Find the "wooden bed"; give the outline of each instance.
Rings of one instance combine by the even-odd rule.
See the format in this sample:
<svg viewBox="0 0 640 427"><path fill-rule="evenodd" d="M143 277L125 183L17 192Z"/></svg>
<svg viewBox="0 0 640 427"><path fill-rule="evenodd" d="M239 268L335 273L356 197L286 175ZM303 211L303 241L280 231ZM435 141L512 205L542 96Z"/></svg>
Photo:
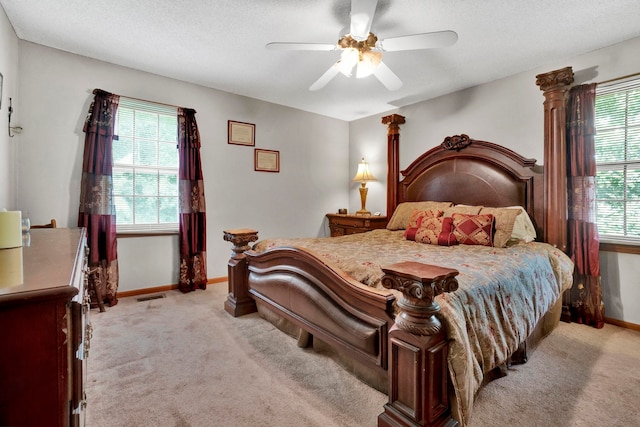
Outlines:
<svg viewBox="0 0 640 427"><path fill-rule="evenodd" d="M315 337L335 348L369 370L372 376L387 379L389 399L378 419L381 426L453 426L459 423L453 417L449 371L447 334L438 317L440 307L434 299L440 294L457 290L457 270L440 266L411 263L399 263L383 267L383 285L403 293L397 302L394 293L365 286L331 263L302 248L280 247L259 253L251 250L251 243L258 240L257 232L248 228L224 231L224 239L233 244L232 255L228 265L229 289L225 310L235 317L264 309L300 329L302 340L309 336ZM563 191L552 186L535 162L496 144L472 139L465 135L449 136L439 145L423 154L401 173L403 178L399 180L399 126L404 123L404 116L393 115L382 118L388 128L388 174L387 209L389 217L400 203L427 200L450 201L456 204L492 206L522 206L530 215L541 237L555 246L562 248L561 227L565 218L549 205ZM567 92L567 78L557 78L565 69L540 79L547 101L545 105L545 127L557 128L559 117L547 115L547 109L555 109L564 101L552 97L557 90ZM532 344L551 330L560 318L559 302L540 322L530 337L512 357L526 361L526 343ZM548 145L562 146L563 134L545 132L545 169L562 169L562 165L547 163Z"/></svg>

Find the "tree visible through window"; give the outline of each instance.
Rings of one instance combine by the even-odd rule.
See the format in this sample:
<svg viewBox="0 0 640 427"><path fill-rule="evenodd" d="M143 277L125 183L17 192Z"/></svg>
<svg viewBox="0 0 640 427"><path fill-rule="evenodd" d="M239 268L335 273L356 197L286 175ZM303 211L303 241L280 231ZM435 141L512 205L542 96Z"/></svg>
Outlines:
<svg viewBox="0 0 640 427"><path fill-rule="evenodd" d="M597 222L599 233L606 240L640 243L640 80L632 80L597 89L595 114L596 120L596 135L595 139L597 171L596 184Z"/></svg>
<svg viewBox="0 0 640 427"><path fill-rule="evenodd" d="M177 109L157 104L121 97L117 111L117 119L115 132L118 137L113 143L113 178L117 225L118 231L178 230L178 161L177 138Z"/></svg>

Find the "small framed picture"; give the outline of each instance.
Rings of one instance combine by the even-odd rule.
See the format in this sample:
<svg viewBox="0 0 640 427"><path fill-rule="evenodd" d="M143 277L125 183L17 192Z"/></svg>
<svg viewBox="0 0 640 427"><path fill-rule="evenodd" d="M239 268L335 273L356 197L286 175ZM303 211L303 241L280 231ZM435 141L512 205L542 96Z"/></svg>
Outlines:
<svg viewBox="0 0 640 427"><path fill-rule="evenodd" d="M271 150L259 149L255 149L255 171L276 172L280 172L280 166L279 151Z"/></svg>
<svg viewBox="0 0 640 427"><path fill-rule="evenodd" d="M228 119L228 144L232 144L250 146L255 146L255 124L233 121Z"/></svg>

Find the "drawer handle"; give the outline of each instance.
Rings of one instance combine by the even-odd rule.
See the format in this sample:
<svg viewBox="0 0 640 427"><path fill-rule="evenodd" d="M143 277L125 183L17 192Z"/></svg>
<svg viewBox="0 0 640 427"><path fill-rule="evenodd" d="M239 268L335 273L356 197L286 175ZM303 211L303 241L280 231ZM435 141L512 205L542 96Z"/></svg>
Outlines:
<svg viewBox="0 0 640 427"><path fill-rule="evenodd" d="M84 353L84 359L88 358L89 354L90 346L90 342L92 338L93 330L91 323L87 323L86 325L85 332Z"/></svg>

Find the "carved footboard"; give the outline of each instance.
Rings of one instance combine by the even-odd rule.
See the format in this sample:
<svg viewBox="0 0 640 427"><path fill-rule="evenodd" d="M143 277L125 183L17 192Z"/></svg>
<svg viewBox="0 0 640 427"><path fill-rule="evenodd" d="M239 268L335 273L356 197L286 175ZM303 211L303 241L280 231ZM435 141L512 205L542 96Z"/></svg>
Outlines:
<svg viewBox="0 0 640 427"><path fill-rule="evenodd" d="M383 370L387 369L387 355L388 329L393 323L394 296L390 293L371 288L361 284L307 251L299 248L278 248L259 253L248 250L248 243L257 240L257 232L245 229L225 231L225 239L234 243L233 255L229 263L229 294L224 308L235 317L257 311L257 304L262 304L305 331L334 346L366 365Z"/></svg>
<svg viewBox="0 0 640 427"><path fill-rule="evenodd" d="M443 327L436 316L440 308L433 298L441 293L457 290L456 270L416 263L400 263L384 268L383 285L401 291L404 296L397 304L400 311L393 319L395 296L361 284L308 251L297 248L278 248L259 253L249 250L249 243L257 241L257 231L246 229L224 231L224 238L234 244L233 253L228 265L229 273L229 293L224 309L235 317L257 311L257 306L262 304L307 332L330 344L374 370L387 375L389 400L379 418L379 426L454 426L458 424L452 419L448 399L449 378L447 361L448 347Z"/></svg>

